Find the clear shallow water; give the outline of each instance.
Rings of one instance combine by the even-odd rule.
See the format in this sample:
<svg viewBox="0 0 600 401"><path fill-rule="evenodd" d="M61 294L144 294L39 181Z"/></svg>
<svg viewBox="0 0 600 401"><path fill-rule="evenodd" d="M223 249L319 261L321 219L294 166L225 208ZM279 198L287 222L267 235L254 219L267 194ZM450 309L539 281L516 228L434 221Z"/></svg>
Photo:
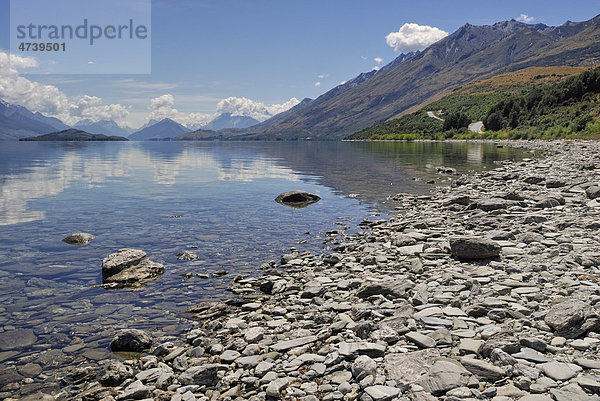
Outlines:
<svg viewBox="0 0 600 401"><path fill-rule="evenodd" d="M463 172L491 167L494 160L524 157L524 151L506 148L498 149L494 144L438 143L366 143L312 142L204 143L134 142L128 143L0 142L0 333L21 329L33 329L37 339L33 346L0 349L0 362L19 365L30 361L42 364L45 372L35 380L42 380L49 370L84 359L100 359L108 356L107 345L116 327L135 327L174 335L186 326L185 309L199 301L231 297L225 291L235 274L260 274L259 264L279 257L294 245L300 250L321 251L324 232L346 225L355 231L359 222L371 212L392 210L394 205L386 198L399 192L428 193L433 187L424 182L441 177L435 173L437 166L449 166ZM152 260L165 263L165 274L141 289L106 290L93 287L101 282L101 259L124 247L143 249ZM318 194L323 200L304 209L293 209L278 204L273 200L281 191L299 189ZM87 246L77 247L60 242L66 235L80 231L93 233L97 238ZM221 278L183 280L181 273L211 273L223 269L230 274ZM192 262L178 261L175 254L188 249L197 253L201 259ZM358 192L359 198L347 197Z"/></svg>

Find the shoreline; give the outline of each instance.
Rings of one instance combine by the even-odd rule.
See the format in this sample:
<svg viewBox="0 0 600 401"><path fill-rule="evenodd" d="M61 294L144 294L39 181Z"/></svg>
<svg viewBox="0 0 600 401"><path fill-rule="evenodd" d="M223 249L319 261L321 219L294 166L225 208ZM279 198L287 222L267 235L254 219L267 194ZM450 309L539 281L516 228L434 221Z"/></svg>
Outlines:
<svg viewBox="0 0 600 401"><path fill-rule="evenodd" d="M263 264L264 276L233 279L232 292L248 300L239 304L204 303L191 309L199 322L182 338L153 339L151 350L138 360L108 361L101 367L73 367L62 379L65 385L55 399L71 399L258 400L270 399L331 400L417 400L454 399L592 400L600 388L600 359L596 355L600 341L600 311L595 305L600 299L600 244L597 238L600 225L600 202L584 192L589 182L600 186L600 162L593 163L600 151L599 143L582 141L457 140L492 143L544 151L544 158L500 162L496 168L455 180L451 187L437 187L430 196L401 195L391 218L362 222L361 227L369 229L324 245L322 254L289 253L276 265ZM448 240L465 235L479 239L488 236L501 255L481 261L460 260ZM580 327L581 333L568 331L568 327ZM567 304L552 305L565 297Z"/></svg>

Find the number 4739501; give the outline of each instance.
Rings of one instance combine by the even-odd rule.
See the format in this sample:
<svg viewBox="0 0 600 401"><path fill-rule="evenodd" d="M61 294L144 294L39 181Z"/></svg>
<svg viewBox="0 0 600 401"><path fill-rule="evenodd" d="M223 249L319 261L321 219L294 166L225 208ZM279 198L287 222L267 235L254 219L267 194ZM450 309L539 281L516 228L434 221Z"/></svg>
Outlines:
<svg viewBox="0 0 600 401"><path fill-rule="evenodd" d="M44 43L30 42L21 42L18 48L21 51L57 51L55 52L62 51L66 51L66 43L58 43L48 42Z"/></svg>

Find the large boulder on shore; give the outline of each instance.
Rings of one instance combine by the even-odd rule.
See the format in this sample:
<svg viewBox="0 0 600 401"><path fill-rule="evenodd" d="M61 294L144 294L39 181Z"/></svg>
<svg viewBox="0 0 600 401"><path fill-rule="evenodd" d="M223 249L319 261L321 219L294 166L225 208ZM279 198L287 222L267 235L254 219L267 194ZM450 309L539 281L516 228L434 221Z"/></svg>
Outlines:
<svg viewBox="0 0 600 401"><path fill-rule="evenodd" d="M121 249L103 259L102 268L103 284L111 283L117 286L135 286L140 285L151 279L155 279L164 272L164 267L162 264L150 261L144 251L136 249L129 249Z"/></svg>
<svg viewBox="0 0 600 401"><path fill-rule="evenodd" d="M499 256L501 249L500 245L494 241L487 238L473 237L455 237L450 239L451 255L459 259L474 260L486 259Z"/></svg>
<svg viewBox="0 0 600 401"><path fill-rule="evenodd" d="M600 327L600 318L592 306L580 300L571 298L567 298L554 303L544 318L545 323L549 326L554 329L557 335L567 338L576 338L584 334L589 331L597 331Z"/></svg>
<svg viewBox="0 0 600 401"><path fill-rule="evenodd" d="M321 197L304 191L294 190L282 193L275 198L275 201L281 204L292 207L297 208L302 208L319 201Z"/></svg>
<svg viewBox="0 0 600 401"><path fill-rule="evenodd" d="M151 347L152 339L145 331L136 329L122 329L113 338L110 344L112 351L140 352Z"/></svg>

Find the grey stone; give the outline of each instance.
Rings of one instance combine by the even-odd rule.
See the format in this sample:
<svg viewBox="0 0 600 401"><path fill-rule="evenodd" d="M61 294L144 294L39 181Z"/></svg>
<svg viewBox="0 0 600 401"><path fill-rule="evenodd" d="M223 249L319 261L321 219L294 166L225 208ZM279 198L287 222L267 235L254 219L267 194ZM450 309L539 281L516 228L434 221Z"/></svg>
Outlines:
<svg viewBox="0 0 600 401"><path fill-rule="evenodd" d="M487 238L475 237L455 237L450 239L451 255L459 259L474 260L491 258L499 256L501 249L499 244Z"/></svg>
<svg viewBox="0 0 600 401"><path fill-rule="evenodd" d="M117 351L140 352L144 350L149 349L152 343L152 338L145 331L136 329L122 329L113 338L110 344L112 351Z"/></svg>
<svg viewBox="0 0 600 401"><path fill-rule="evenodd" d="M117 286L131 286L140 285L151 279L155 279L164 272L164 267L162 264L150 261L147 257L145 251L134 249L121 249L103 259L102 266L102 271L103 283L108 283Z"/></svg>
<svg viewBox="0 0 600 401"><path fill-rule="evenodd" d="M123 393L116 398L118 400L139 399L143 399L151 397L152 392L150 387L146 386L140 381L136 380L125 388Z"/></svg>
<svg viewBox="0 0 600 401"><path fill-rule="evenodd" d="M35 343L37 339L32 329L19 329L6 331L0 333L0 350L3 351L26 347L31 345Z"/></svg>
<svg viewBox="0 0 600 401"><path fill-rule="evenodd" d="M267 396L277 398L279 398L281 391L286 388L290 381L290 379L286 377L282 378L278 378L270 382L266 388L266 392Z"/></svg>
<svg viewBox="0 0 600 401"><path fill-rule="evenodd" d="M176 255L178 260L189 261L197 260L198 259L198 255L193 252L189 251L182 251Z"/></svg>
<svg viewBox="0 0 600 401"><path fill-rule="evenodd" d="M417 332L410 332L405 334L406 339L414 343L421 348L432 348L436 346L435 340L428 336Z"/></svg>
<svg viewBox="0 0 600 401"><path fill-rule="evenodd" d="M221 362L229 364L236 360L237 358L241 356L241 353L237 351L233 350L225 350L219 357Z"/></svg>
<svg viewBox="0 0 600 401"><path fill-rule="evenodd" d="M536 202L534 206L536 208L542 209L547 208L551 208L565 204L565 200L563 196L559 194L552 194L543 197Z"/></svg>
<svg viewBox="0 0 600 401"><path fill-rule="evenodd" d="M133 377L134 372L131 367L126 365L119 361L113 361L108 364L104 366L98 375L98 381L106 386L116 386L120 384L127 379Z"/></svg>
<svg viewBox="0 0 600 401"><path fill-rule="evenodd" d="M402 298L406 296L407 290L411 289L415 284L408 280L396 280L392 281L368 282L361 287L356 294L359 298L367 298L374 295L380 295L389 296L393 298Z"/></svg>
<svg viewBox="0 0 600 401"><path fill-rule="evenodd" d="M377 401L389 401L393 399L400 394L401 390L399 388L381 385L376 385L365 388L365 393L370 396L372 400Z"/></svg>
<svg viewBox="0 0 600 401"><path fill-rule="evenodd" d="M565 381L570 379L576 376L577 374L568 364L555 361L551 361L538 365L538 366L542 371L545 375L555 380Z"/></svg>
<svg viewBox="0 0 600 401"><path fill-rule="evenodd" d="M183 385L215 386L219 382L218 370L227 370L226 365L216 364L205 364L200 366L193 366L189 368L184 372L179 375L178 380Z"/></svg>
<svg viewBox="0 0 600 401"><path fill-rule="evenodd" d="M385 355L386 346L381 344L365 342L340 342L338 350L340 355L346 357L356 357L360 355L366 355L372 357L381 357Z"/></svg>
<svg viewBox="0 0 600 401"><path fill-rule="evenodd" d="M591 306L584 302L576 299L565 299L552 305L545 317L544 320L548 326L552 327L558 335L567 338L576 338L588 331L600 328L600 321L597 314Z"/></svg>
<svg viewBox="0 0 600 401"><path fill-rule="evenodd" d="M74 245L81 246L86 245L96 238L94 235L87 233L79 232L81 233L74 233L64 238L63 239L62 241L69 244Z"/></svg>
<svg viewBox="0 0 600 401"><path fill-rule="evenodd" d="M504 377L506 373L503 369L483 360L476 359L470 356L463 356L460 360L461 364L470 372L480 378L492 381L498 380Z"/></svg>
<svg viewBox="0 0 600 401"><path fill-rule="evenodd" d="M245 369L248 369L253 368L259 364L262 360L264 358L260 355L253 355L249 356L246 356L240 357L235 360L235 363Z"/></svg>
<svg viewBox="0 0 600 401"><path fill-rule="evenodd" d="M352 365L351 369L352 375L356 381L359 381L366 377L370 375L374 377L376 373L377 363L367 355L359 355L355 360Z"/></svg>
<svg viewBox="0 0 600 401"><path fill-rule="evenodd" d="M318 336L309 335L311 336L307 336L298 338L290 340L281 341L271 346L271 349L275 351L281 352L315 342L318 340Z"/></svg>
<svg viewBox="0 0 600 401"><path fill-rule="evenodd" d="M309 193L304 191L297 190L293 190L282 193L275 198L275 201L281 204L295 208L302 208L310 205L319 201L320 197L314 194Z"/></svg>
<svg viewBox="0 0 600 401"><path fill-rule="evenodd" d="M392 353L385 355L384 362L385 372L390 379L400 382L415 382L422 376L428 372L436 360L440 358L440 354L439 350L435 348L399 354Z"/></svg>
<svg viewBox="0 0 600 401"><path fill-rule="evenodd" d="M248 329L247 329L244 334L244 340L249 343L252 343L260 341L263 338L265 329L261 327L253 327Z"/></svg>
<svg viewBox="0 0 600 401"><path fill-rule="evenodd" d="M449 390L467 385L471 374L458 362L450 360L437 360L427 374L421 377L418 382L426 391L434 395L439 395L443 394Z"/></svg>
<svg viewBox="0 0 600 401"><path fill-rule="evenodd" d="M519 340L514 334L508 331L502 331L489 337L485 342L482 347L481 352L484 357L489 357L492 351L497 348L501 349L509 354L513 354L519 351L521 347Z"/></svg>
<svg viewBox="0 0 600 401"><path fill-rule="evenodd" d="M589 199L595 199L600 197L600 186L595 185L587 188L585 192Z"/></svg>

